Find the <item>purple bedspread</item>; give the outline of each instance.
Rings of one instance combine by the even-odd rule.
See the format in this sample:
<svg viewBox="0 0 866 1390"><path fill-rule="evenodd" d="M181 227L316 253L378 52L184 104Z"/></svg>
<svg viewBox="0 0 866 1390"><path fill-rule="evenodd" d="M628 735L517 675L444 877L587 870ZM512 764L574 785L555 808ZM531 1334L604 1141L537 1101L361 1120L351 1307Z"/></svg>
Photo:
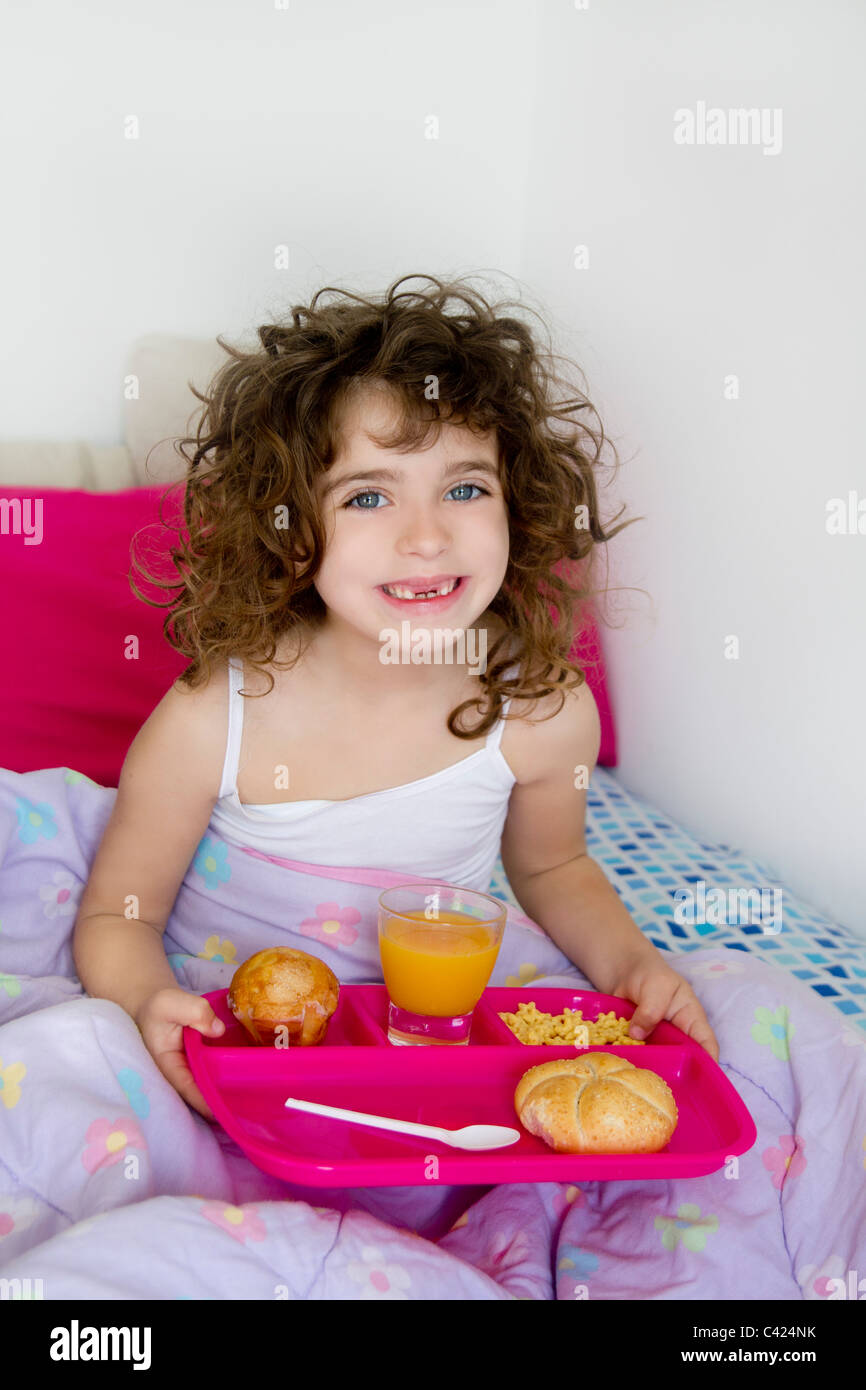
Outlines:
<svg viewBox="0 0 866 1390"><path fill-rule="evenodd" d="M76 976L70 930L116 792L65 768L23 774L0 770L0 1275L14 1296L53 1299L824 1299L866 1294L866 1041L812 991L782 970L739 951L708 947L677 957L676 969L693 984L720 1043L720 1064L755 1119L759 1137L752 1149L710 1176L669 1181L505 1184L478 1188L429 1184L403 1188L327 1189L292 1186L257 1169L223 1130L189 1108L158 1070L129 1015L116 1004L86 996ZM166 931L165 948L179 983L197 994L227 986L238 963L266 945L291 945L321 955L344 983L381 981L374 904L387 875L274 862L227 843L209 827L181 885ZM534 923L511 910L492 984L593 986Z"/></svg>

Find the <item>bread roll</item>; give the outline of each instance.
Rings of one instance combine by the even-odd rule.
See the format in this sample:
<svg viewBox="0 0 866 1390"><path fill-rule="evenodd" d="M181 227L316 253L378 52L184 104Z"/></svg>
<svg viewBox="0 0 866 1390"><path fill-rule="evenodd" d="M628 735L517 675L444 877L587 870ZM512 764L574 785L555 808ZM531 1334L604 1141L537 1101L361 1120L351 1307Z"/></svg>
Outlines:
<svg viewBox="0 0 866 1390"><path fill-rule="evenodd" d="M515 1110L522 1126L561 1153L646 1153L658 1151L668 1143L679 1118L673 1094L663 1078L650 1069L639 1067L613 1053L591 1052L579 1057L551 1061L528 1069L518 1083L514 1096Z"/></svg>
<svg viewBox="0 0 866 1390"><path fill-rule="evenodd" d="M312 1046L321 1042L339 999L339 983L333 971L319 958L299 950L286 947L275 947L259 951L241 965L233 977L227 996L228 1007L254 1040L261 1045L286 1046Z"/></svg>

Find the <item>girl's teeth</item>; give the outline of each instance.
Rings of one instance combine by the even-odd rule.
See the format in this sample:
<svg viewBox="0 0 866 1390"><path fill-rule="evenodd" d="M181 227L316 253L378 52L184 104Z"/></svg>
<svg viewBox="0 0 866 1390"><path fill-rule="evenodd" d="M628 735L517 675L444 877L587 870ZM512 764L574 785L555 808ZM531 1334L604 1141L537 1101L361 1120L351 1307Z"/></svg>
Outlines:
<svg viewBox="0 0 866 1390"><path fill-rule="evenodd" d="M382 586L387 594L403 599L418 600L447 595L456 587L458 581L454 580L435 589L416 594L413 590L403 586Z"/></svg>

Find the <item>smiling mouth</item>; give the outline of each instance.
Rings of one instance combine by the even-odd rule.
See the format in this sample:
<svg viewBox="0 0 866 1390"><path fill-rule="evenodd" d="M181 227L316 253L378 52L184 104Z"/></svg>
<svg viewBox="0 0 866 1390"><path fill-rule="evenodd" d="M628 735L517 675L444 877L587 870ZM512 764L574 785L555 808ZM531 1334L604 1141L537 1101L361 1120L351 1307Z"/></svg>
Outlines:
<svg viewBox="0 0 866 1390"><path fill-rule="evenodd" d="M381 585L382 590L391 597L408 601L422 601L445 596L453 592L463 581L463 576L451 580L425 591L421 591L405 585Z"/></svg>

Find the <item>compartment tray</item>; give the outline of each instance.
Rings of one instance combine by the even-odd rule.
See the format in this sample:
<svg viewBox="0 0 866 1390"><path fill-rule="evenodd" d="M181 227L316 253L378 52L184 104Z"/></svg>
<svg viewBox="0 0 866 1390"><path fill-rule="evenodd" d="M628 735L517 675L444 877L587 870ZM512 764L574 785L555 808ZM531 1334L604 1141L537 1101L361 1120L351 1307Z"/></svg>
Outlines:
<svg viewBox="0 0 866 1390"><path fill-rule="evenodd" d="M204 995L227 1028L219 1039L205 1038L194 1029L183 1029L192 1075L219 1122L256 1166L286 1181L313 1187L409 1185L664 1178L705 1175L721 1168L728 1157L748 1151L757 1138L755 1124L733 1085L705 1050L668 1022L659 1025L644 1045L525 1045L497 1016L526 999L550 1014L578 1008L588 1020L612 1009L629 1018L635 1007L630 1001L592 992L540 987L488 987L476 1010L469 1045L392 1047L386 1037L387 995L384 985L341 985L340 1000L322 1044L311 1048L258 1048L226 1008L227 989ZM513 1105L514 1089L525 1070L542 1062L599 1050L612 1052L660 1073L672 1090L679 1112L678 1126L666 1148L654 1154L561 1155L522 1128ZM449 1128L475 1123L505 1124L521 1130L521 1140L506 1149L472 1153L451 1148L440 1141L395 1133L284 1108L288 1096Z"/></svg>

